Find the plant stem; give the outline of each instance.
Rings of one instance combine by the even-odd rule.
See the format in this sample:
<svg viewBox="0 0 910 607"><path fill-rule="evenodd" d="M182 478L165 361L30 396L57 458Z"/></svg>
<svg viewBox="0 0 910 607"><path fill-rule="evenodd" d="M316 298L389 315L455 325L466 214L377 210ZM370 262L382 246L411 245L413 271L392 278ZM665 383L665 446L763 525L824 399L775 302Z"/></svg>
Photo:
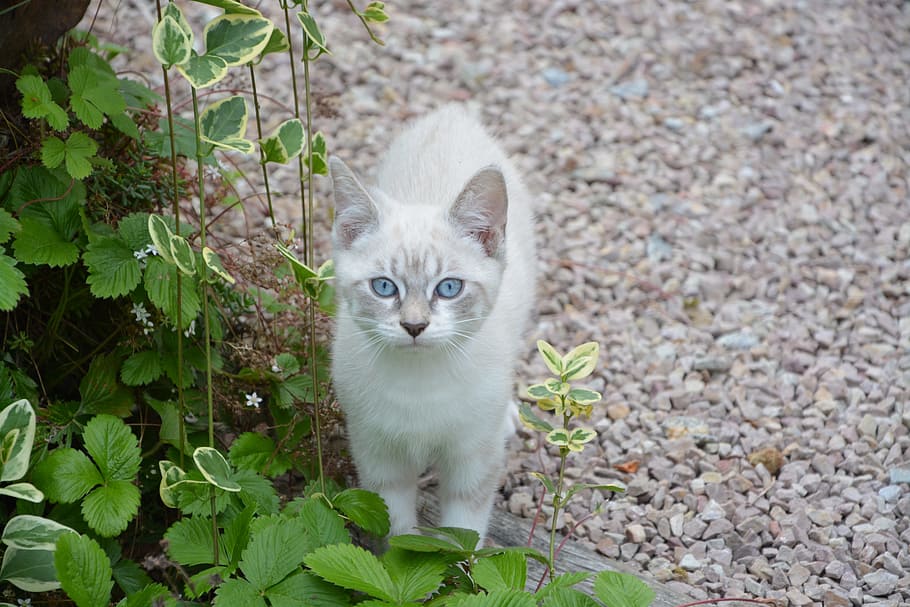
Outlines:
<svg viewBox="0 0 910 607"><path fill-rule="evenodd" d="M209 294L204 271L201 278L203 319L204 327L204 343L206 363L206 382L209 447L214 447L214 413L212 375L211 336L208 301ZM204 155L202 149L201 126L196 87L191 87L196 145L197 172L198 184L200 232L200 247L206 247L206 217L205 208ZM213 562L218 565L219 559L218 530L214 485L210 489L210 502L212 521ZM182 333L182 327L178 327L178 331Z"/></svg>
<svg viewBox="0 0 910 607"><path fill-rule="evenodd" d="M268 208L269 216L273 230L275 229L276 225L273 208L267 164L265 158L265 153L261 145L259 147L260 159ZM257 137L260 141L263 137L261 121L261 116L259 98L257 93L257 89L253 63L248 63L253 97L257 131Z"/></svg>
<svg viewBox="0 0 910 607"><path fill-rule="evenodd" d="M563 506L562 501L562 493L564 482L565 467L567 456L567 449L561 446L560 451L560 457L559 476L556 491L553 497L553 505L554 509L551 523L551 527L549 543L549 576L551 580L555 572L555 559L556 537L558 516Z"/></svg>
<svg viewBox="0 0 910 607"><path fill-rule="evenodd" d="M304 263L310 263L306 257L308 249L306 229L307 221L306 205L302 187L304 176L304 164L302 156L298 154L297 158L298 164L298 174L301 187L300 194L300 198L302 218L302 224L301 237L303 238L304 252ZM296 64L294 59L293 44L288 44L288 52L292 86L291 88L294 102L294 114L297 119L300 119L300 106L297 88ZM288 4L288 0L279 0L279 3L282 7L284 11L286 35L290 42L292 39ZM306 56L306 45L304 36L304 56Z"/></svg>
<svg viewBox="0 0 910 607"><path fill-rule="evenodd" d="M315 257L313 233L314 199L313 179L312 134L312 117L309 64L310 58L304 45L303 59L304 73L306 128L308 168L307 175L307 196L309 221L306 226L308 233L305 241L308 251L306 256L315 268ZM326 493L321 434L321 420L316 345L316 305L314 300L310 298L307 305L310 349L310 367L313 381L314 421L318 469L321 492Z"/></svg>
<svg viewBox="0 0 910 607"><path fill-rule="evenodd" d="M185 468L185 446L184 442L185 432L185 399L183 383L184 364L182 320L182 275L178 270L177 278L177 371L179 464L181 468ZM163 78L169 135L172 187L172 209L175 219L175 234L180 235L179 182L176 164L177 160L172 102L168 71L166 67L162 65ZM162 16L160 0L156 0L156 5L159 22Z"/></svg>

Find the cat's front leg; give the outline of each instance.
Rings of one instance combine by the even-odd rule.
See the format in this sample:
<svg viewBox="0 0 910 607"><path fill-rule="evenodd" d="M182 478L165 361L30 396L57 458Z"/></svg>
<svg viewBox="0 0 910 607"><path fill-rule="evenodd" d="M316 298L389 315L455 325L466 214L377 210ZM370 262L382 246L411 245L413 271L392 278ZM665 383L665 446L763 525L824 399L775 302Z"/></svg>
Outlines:
<svg viewBox="0 0 910 607"><path fill-rule="evenodd" d="M499 438L499 433L481 445L456 450L448 454L440 463L440 490L441 514L440 527L458 527L476 530L480 535L479 545L483 544L486 533L494 496L500 482L504 465L505 449L504 441Z"/></svg>
<svg viewBox="0 0 910 607"><path fill-rule="evenodd" d="M414 533L417 522L416 511L418 472L417 466L403 458L400 454L381 449L374 448L373 440L357 440L352 435L350 444L361 487L379 494L385 502L389 511L391 535Z"/></svg>

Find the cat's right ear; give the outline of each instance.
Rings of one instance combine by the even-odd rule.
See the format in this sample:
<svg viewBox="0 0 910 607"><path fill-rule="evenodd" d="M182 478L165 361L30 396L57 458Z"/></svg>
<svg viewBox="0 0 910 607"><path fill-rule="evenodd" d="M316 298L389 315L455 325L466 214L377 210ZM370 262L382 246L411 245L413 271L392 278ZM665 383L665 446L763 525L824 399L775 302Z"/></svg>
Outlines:
<svg viewBox="0 0 910 607"><path fill-rule="evenodd" d="M333 156L329 158L329 170L332 181L335 206L335 214L333 230L333 235L336 243L344 248L348 248L357 238L373 229L378 223L379 216L378 211L371 197L352 171L338 157Z"/></svg>

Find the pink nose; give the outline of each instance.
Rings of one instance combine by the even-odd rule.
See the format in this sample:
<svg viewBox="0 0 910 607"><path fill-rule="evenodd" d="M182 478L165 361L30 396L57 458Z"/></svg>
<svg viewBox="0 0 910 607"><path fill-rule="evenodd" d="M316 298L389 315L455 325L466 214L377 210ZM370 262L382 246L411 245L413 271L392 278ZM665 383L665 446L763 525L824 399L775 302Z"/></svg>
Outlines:
<svg viewBox="0 0 910 607"><path fill-rule="evenodd" d="M415 338L422 333L424 329L429 325L425 322L416 323L412 323L401 321L400 324L408 334Z"/></svg>

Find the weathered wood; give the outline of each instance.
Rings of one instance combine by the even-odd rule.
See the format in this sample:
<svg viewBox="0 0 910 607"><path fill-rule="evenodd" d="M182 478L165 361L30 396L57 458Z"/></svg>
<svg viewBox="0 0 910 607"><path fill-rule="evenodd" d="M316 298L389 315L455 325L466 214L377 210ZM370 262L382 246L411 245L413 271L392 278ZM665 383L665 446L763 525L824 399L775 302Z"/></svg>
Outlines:
<svg viewBox="0 0 910 607"><path fill-rule="evenodd" d="M656 592L652 607L675 607L692 602L692 598L671 589L664 584L642 573L634 571L623 563L611 560L587 548L577 541L568 540L557 558L558 571L598 572L606 570L633 574L651 587ZM493 510L487 537L495 544L502 546L523 546L527 544L530 530L530 520L520 518L498 509ZM438 520L438 502L432 489L420 491L418 499L418 515L421 523L430 526L435 525ZM533 589L544 572L543 566L535 561L529 559L529 589ZM532 546L545 554L548 550L548 537L543 527L538 525ZM590 580L586 583L580 584L579 588L590 590L591 584ZM734 602L727 605L744 605L744 603Z"/></svg>

